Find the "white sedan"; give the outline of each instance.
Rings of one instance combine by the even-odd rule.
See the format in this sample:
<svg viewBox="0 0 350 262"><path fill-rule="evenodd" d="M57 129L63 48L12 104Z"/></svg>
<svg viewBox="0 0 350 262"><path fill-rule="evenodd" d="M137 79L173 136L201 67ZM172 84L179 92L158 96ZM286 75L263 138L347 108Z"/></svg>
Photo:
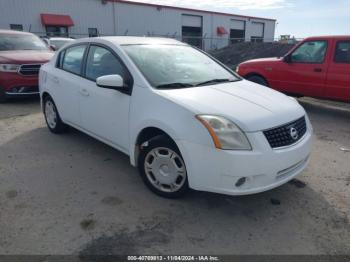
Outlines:
<svg viewBox="0 0 350 262"><path fill-rule="evenodd" d="M54 134L66 131L68 126L72 126L129 155L131 164L138 167L145 184L156 194L170 198L182 196L189 188L197 190L233 195L252 194L272 189L286 183L302 172L307 165L311 149L312 139L312 127L306 113L296 100L270 89L242 79L231 70L205 53L188 45L172 39L137 37L103 37L78 40L59 51L49 63L40 68L40 91L43 110L48 127Z"/></svg>

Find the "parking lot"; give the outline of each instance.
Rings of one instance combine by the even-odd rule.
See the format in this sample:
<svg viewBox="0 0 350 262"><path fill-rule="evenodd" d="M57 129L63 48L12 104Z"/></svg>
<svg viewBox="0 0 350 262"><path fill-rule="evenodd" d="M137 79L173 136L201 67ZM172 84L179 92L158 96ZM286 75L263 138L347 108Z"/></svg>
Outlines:
<svg viewBox="0 0 350 262"><path fill-rule="evenodd" d="M250 196L233 197L193 191L184 198L176 200L163 199L151 193L143 184L136 169L130 166L127 156L75 130L63 135L53 135L47 129L40 111L39 100L29 100L15 101L0 105L0 254L9 254L190 254L350 254L350 127L350 105L310 99L299 100L310 116L314 129L314 145L310 164L304 173L296 180L272 191Z"/></svg>

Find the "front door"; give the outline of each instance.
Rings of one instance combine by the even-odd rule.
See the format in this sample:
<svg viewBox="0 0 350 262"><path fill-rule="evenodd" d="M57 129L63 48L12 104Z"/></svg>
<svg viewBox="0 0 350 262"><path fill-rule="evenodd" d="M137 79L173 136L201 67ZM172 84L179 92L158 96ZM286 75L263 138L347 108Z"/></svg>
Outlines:
<svg viewBox="0 0 350 262"><path fill-rule="evenodd" d="M338 40L335 44L335 50L332 61L330 63L327 80L326 89L326 97L336 99L350 101L350 40L342 41Z"/></svg>
<svg viewBox="0 0 350 262"><path fill-rule="evenodd" d="M303 43L295 50L291 53L289 62L282 62L279 67L275 71L275 84L278 90L289 93L301 94L308 96L323 96L325 91L325 84L327 73L327 56L328 42L326 41L320 40L318 41L308 41Z"/></svg>
<svg viewBox="0 0 350 262"><path fill-rule="evenodd" d="M80 110L82 118L82 125L84 129L92 134L101 138L117 147L121 150L127 153L129 150L129 109L131 97L130 95L115 90L98 87L96 84L96 79L101 76L108 75L117 74L123 77L125 83L129 83L131 78L127 69L113 51L106 47L97 45L91 45L88 52L86 64L85 74L80 91Z"/></svg>

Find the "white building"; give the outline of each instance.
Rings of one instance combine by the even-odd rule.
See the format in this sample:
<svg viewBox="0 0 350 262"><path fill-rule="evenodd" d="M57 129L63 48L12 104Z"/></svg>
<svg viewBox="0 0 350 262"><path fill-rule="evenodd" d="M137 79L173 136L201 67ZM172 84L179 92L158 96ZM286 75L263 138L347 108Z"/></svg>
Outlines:
<svg viewBox="0 0 350 262"><path fill-rule="evenodd" d="M101 35L164 36L177 38L207 50L227 46L230 42L241 41L257 41L272 42L274 38L276 20L270 19L191 9L121 0L0 0L0 29L13 29L33 32L41 36L58 36L81 37Z"/></svg>

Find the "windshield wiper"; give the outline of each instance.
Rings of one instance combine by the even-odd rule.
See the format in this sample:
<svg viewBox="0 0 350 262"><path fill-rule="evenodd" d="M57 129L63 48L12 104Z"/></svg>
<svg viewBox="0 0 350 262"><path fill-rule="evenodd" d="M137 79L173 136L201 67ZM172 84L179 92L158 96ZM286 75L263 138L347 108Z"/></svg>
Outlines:
<svg viewBox="0 0 350 262"><path fill-rule="evenodd" d="M194 85L193 84L177 82L173 82L175 83L162 84L155 87L161 89L172 88L183 88L194 87Z"/></svg>
<svg viewBox="0 0 350 262"><path fill-rule="evenodd" d="M209 80L195 85L196 86L203 86L213 84L228 82L232 82L236 80L228 79L211 79L213 80Z"/></svg>

